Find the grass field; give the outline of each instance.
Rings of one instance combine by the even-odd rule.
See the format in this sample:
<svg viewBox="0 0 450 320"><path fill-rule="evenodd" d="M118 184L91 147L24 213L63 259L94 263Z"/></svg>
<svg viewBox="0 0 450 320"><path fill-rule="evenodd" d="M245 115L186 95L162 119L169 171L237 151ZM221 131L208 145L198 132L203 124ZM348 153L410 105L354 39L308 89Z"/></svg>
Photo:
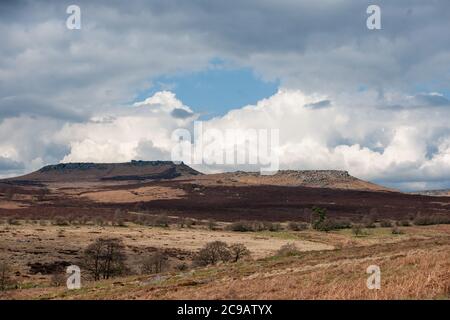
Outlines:
<svg viewBox="0 0 450 320"><path fill-rule="evenodd" d="M7 291L1 294L1 299L450 299L450 225L401 228L403 234L393 235L388 228L369 229L366 235L357 237L348 230L340 230L327 233L309 230L296 232L291 231L243 233L202 229L154 228L131 225L124 227L113 227L81 226L77 228L27 225L3 226L0 235L2 253L10 256L15 268L21 273L21 289ZM150 248L169 248L178 250L176 257L184 256L188 260L191 255L208 241L219 240L229 243L244 243L252 253L252 260L180 271L172 270L156 275L134 275L97 282L83 281L83 289L70 291L62 287L52 287L48 276L39 274L31 276L27 274L26 262L38 260L54 261L60 259L69 260L67 254L74 260L80 250L97 237L106 235L124 238L130 263L135 264L143 253ZM368 265L378 265L381 269L381 290L370 290L366 288L367 270ZM284 244L294 242L301 251L293 256L276 256L275 252ZM37 247L31 248L28 243L34 243Z"/></svg>

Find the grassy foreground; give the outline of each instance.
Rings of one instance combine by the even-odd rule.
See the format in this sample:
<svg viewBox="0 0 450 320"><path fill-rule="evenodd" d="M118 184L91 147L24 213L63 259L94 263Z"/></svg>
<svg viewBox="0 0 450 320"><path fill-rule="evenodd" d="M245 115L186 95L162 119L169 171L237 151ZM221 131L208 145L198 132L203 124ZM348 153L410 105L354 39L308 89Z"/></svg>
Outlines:
<svg viewBox="0 0 450 320"><path fill-rule="evenodd" d="M308 237L318 236L324 241L342 240L342 237L348 238L348 242L335 246L335 250L324 250L300 252L292 256L273 256L251 261L242 261L236 264L225 264L179 272L173 272L157 275L123 277L107 281L85 282L82 289L69 291L63 287L41 287L8 291L0 295L1 299L450 299L450 226L446 226L420 227L408 229L405 235L392 235L381 230L360 238L356 238L344 231L323 235L323 233L307 233ZM365 286L368 275L365 271L369 265L378 265L381 269L381 290L370 290Z"/></svg>

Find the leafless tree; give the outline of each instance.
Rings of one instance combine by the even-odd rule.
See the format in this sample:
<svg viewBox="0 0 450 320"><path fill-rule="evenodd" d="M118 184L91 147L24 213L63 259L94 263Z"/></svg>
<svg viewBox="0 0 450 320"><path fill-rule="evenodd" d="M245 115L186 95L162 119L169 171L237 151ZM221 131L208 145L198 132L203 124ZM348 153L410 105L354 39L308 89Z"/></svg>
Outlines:
<svg viewBox="0 0 450 320"><path fill-rule="evenodd" d="M168 265L168 257L162 251L158 250L157 251L151 254L143 259L141 267L141 272L144 274L162 273L167 267Z"/></svg>
<svg viewBox="0 0 450 320"><path fill-rule="evenodd" d="M250 251L244 246L246 245L241 244L237 243L239 244L234 244L229 247L230 252L231 254L231 258L233 262L237 262L243 258L244 258L250 255Z"/></svg>
<svg viewBox="0 0 450 320"><path fill-rule="evenodd" d="M92 276L94 280L107 279L124 273L126 269L125 262L126 259L125 250L122 240L115 238L99 238L87 247L84 252L82 264L85 270L87 270Z"/></svg>
<svg viewBox="0 0 450 320"><path fill-rule="evenodd" d="M221 261L225 262L231 260L231 254L227 244L224 242L219 241L215 241L209 243L203 248L198 252L193 261L198 265L203 266L216 264Z"/></svg>

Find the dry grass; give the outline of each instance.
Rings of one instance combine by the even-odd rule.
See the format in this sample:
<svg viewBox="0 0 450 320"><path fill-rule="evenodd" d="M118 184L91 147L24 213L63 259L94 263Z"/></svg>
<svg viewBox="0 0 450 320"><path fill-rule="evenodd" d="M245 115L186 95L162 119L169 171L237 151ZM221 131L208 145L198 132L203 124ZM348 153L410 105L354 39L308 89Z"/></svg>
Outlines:
<svg viewBox="0 0 450 320"><path fill-rule="evenodd" d="M29 275L28 263L51 263L57 261L64 261L75 263L86 246L99 237L115 237L123 239L127 249L130 265L134 266L143 254L154 248L184 252L184 258L189 260L192 255L207 243L213 241L223 241L229 244L242 243L251 251L253 258L257 259L272 255L283 245L289 242L294 242L301 251L334 249L332 245L301 239L293 240L261 236L250 233L239 233L223 231L214 231L203 228L177 228L173 226L169 228L151 227L130 224L126 227L84 225L70 226L59 226L51 225L49 221L43 226L22 221L20 225L11 226L6 224L0 225L0 252L8 255L10 260L15 267L14 271L21 273L17 280L28 282L37 281L44 282L48 280L48 275Z"/></svg>
<svg viewBox="0 0 450 320"><path fill-rule="evenodd" d="M89 192L82 195L92 200L97 202L112 203L127 203L143 201L148 201L166 199L176 199L180 198L186 194L182 189L171 188L167 187L157 186L159 187L142 187L134 189L128 190L115 190L107 191Z"/></svg>
<svg viewBox="0 0 450 320"><path fill-rule="evenodd" d="M3 298L78 299L450 299L450 239L449 226L441 226L437 228L419 228L415 232L428 235L416 238L406 237L401 241L386 243L382 241L375 245L356 245L334 250L301 252L297 257L269 257L254 261L223 265L198 269L192 272L174 272L166 274L159 278L137 276L94 283L85 283L84 288L78 291L68 291L63 288L38 288L13 291ZM374 264L381 267L381 290L368 290L366 286L366 267ZM436 238L432 235L436 229L440 230Z"/></svg>

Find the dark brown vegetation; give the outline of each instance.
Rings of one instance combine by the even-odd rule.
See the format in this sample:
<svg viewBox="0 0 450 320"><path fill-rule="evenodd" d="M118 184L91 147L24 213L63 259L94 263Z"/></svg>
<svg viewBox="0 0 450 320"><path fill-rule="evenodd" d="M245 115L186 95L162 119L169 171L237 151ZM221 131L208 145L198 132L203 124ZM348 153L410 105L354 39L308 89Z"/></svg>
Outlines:
<svg viewBox="0 0 450 320"><path fill-rule="evenodd" d="M125 262L126 258L124 251L124 245L120 239L112 238L99 238L85 249L82 261L82 265L85 270L88 271L94 280L107 279L111 278L111 277L124 274L126 270Z"/></svg>
<svg viewBox="0 0 450 320"><path fill-rule="evenodd" d="M168 256L161 251L162 250L157 250L156 252L152 253L144 258L141 265L141 273L144 274L155 274L163 272L167 269L168 265Z"/></svg>
<svg viewBox="0 0 450 320"><path fill-rule="evenodd" d="M12 270L10 265L6 259L7 258L0 258L0 291L3 291L8 289L12 284L13 283L12 278Z"/></svg>
<svg viewBox="0 0 450 320"><path fill-rule="evenodd" d="M215 241L210 243L209 243L197 253L194 259L194 265L201 266L214 265L220 262L237 262L245 257L248 257L250 254L249 250L242 244L236 244L229 246L224 242L220 241Z"/></svg>
<svg viewBox="0 0 450 320"><path fill-rule="evenodd" d="M29 175L0 182L0 216L19 216L23 219L44 219L53 220L56 216L66 218L70 216L77 220L81 217L88 217L92 221L96 216L122 225L129 219L127 212L138 212L159 215L177 216L181 218L212 219L216 221L273 221L311 222L312 207L317 206L326 210L328 218L336 220L348 219L359 223L364 216L374 220L401 220L420 215L424 217L434 216L432 220L448 220L450 216L450 197L429 196L388 191L379 191L383 188L370 190L342 189L320 187L337 184L350 179L348 174L332 175L333 183L329 183L328 176L317 178L315 182L319 187L309 187L311 175L304 172L283 172L269 178L262 178L250 173L238 173L222 174L220 178L213 180L184 165L175 165L169 162L142 162L138 161L126 164L64 164L46 167ZM137 198L125 203L97 202L91 200L83 195L90 192L127 190L131 192L141 187L164 188L181 191L183 196L176 198L141 201ZM292 184L289 179L302 176L302 184ZM328 230L336 221L328 220L321 226ZM417 223L431 223L425 218L420 218ZM1 205L1 201L8 201L8 206ZM16 209L9 208L16 204Z"/></svg>

